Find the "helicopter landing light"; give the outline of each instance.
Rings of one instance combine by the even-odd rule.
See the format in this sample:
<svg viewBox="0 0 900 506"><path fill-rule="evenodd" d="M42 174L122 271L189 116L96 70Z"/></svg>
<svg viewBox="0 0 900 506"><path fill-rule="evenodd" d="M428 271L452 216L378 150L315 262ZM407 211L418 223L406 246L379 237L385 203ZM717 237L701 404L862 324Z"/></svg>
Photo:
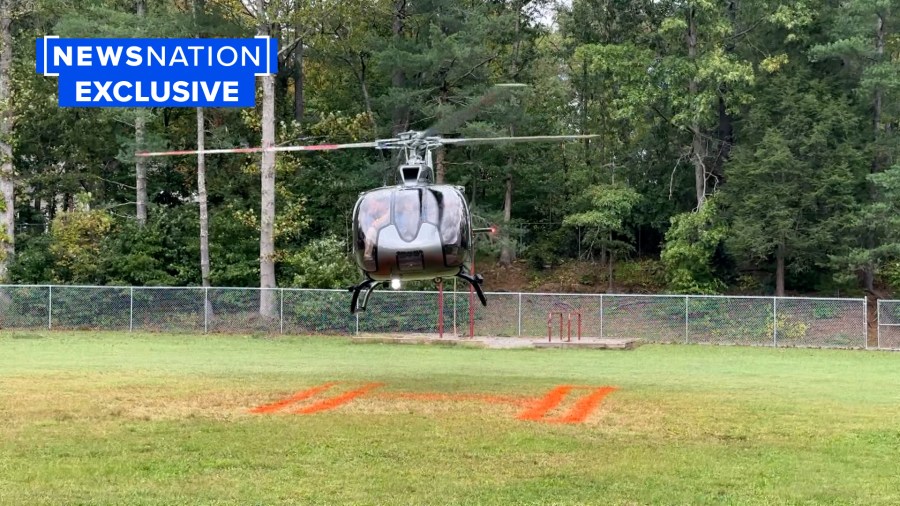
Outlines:
<svg viewBox="0 0 900 506"><path fill-rule="evenodd" d="M393 278L391 281L391 288L395 290L399 290L401 287L401 280L398 278Z"/></svg>

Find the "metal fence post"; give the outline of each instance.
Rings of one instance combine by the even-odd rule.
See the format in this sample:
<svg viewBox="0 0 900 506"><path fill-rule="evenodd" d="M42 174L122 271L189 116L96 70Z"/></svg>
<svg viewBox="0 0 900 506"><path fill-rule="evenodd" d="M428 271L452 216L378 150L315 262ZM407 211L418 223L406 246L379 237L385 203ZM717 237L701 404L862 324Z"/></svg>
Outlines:
<svg viewBox="0 0 900 506"><path fill-rule="evenodd" d="M603 339L604 337L604 295L600 293L600 338Z"/></svg>
<svg viewBox="0 0 900 506"><path fill-rule="evenodd" d="M689 296L685 296L685 326L685 344L689 344Z"/></svg>
<svg viewBox="0 0 900 506"><path fill-rule="evenodd" d="M208 333L208 303L209 305L208 298L208 287L204 287L204 301L203 305L204 323L204 334Z"/></svg>
<svg viewBox="0 0 900 506"><path fill-rule="evenodd" d="M522 336L522 295L521 291L518 295L518 315L517 332L517 336L520 337Z"/></svg>
<svg viewBox="0 0 900 506"><path fill-rule="evenodd" d="M52 330L52 285L48 285L48 330Z"/></svg>
<svg viewBox="0 0 900 506"><path fill-rule="evenodd" d="M355 335L358 336L359 334L359 312L356 312L355 317Z"/></svg>
<svg viewBox="0 0 900 506"><path fill-rule="evenodd" d="M777 348L777 323L778 325L777 316L777 297L773 297L773 347Z"/></svg>
<svg viewBox="0 0 900 506"><path fill-rule="evenodd" d="M130 296L129 319L129 333L133 332L133 319L134 297L134 288L133 285L130 289Z"/></svg>
<svg viewBox="0 0 900 506"><path fill-rule="evenodd" d="M864 329L864 348L868 350L868 295L866 295L863 300L864 318L863 317Z"/></svg>
<svg viewBox="0 0 900 506"><path fill-rule="evenodd" d="M877 347L881 350L881 338L880 340L881 332L881 323L880 312L881 300L876 301L876 317Z"/></svg>
<svg viewBox="0 0 900 506"><path fill-rule="evenodd" d="M284 335L284 287L280 289L280 333Z"/></svg>

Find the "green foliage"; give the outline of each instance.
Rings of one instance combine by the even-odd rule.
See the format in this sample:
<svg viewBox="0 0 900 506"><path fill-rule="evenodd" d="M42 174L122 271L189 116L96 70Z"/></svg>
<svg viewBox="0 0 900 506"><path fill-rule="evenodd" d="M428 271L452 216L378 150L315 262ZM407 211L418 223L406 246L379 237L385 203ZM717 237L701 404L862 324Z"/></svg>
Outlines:
<svg viewBox="0 0 900 506"><path fill-rule="evenodd" d="M629 231L625 226L626 220L640 200L640 196L635 190L624 184L602 184L588 187L579 198L582 204L577 207L584 210L565 217L563 224L570 227L581 227L584 231L582 241L591 250L602 247L614 252L621 253L626 252L632 249L631 243L621 240L619 236L628 235Z"/></svg>
<svg viewBox="0 0 900 506"><path fill-rule="evenodd" d="M355 283L357 276L357 270L348 257L346 243L333 236L327 236L320 239L315 239L295 253L288 255L285 261L285 268L294 272L292 286L304 288L345 288Z"/></svg>
<svg viewBox="0 0 900 506"><path fill-rule="evenodd" d="M27 235L18 237L17 253L9 268L9 277L11 282L26 284L47 284L55 281L53 274L54 255L49 251L52 240L50 235L41 234L31 236Z"/></svg>
<svg viewBox="0 0 900 506"><path fill-rule="evenodd" d="M53 281L88 284L100 283L102 241L108 234L113 224L112 218L106 211L74 211L60 214L53 220L49 250L54 260Z"/></svg>
<svg viewBox="0 0 900 506"><path fill-rule="evenodd" d="M666 268L669 288L678 293L715 294L722 291L725 287L723 281L717 276L713 263L714 256L727 235L727 228L720 219L716 202L711 199L697 211L682 214L672 218L672 225L665 237L665 246L660 258Z"/></svg>
<svg viewBox="0 0 900 506"><path fill-rule="evenodd" d="M154 207L150 209L148 223L140 228L134 220L123 220L117 223L115 228L104 242L104 248L107 253L104 257L103 270L107 282L111 284L140 286L199 285L199 245L194 241L199 226L195 208L185 206L172 209Z"/></svg>
<svg viewBox="0 0 900 506"><path fill-rule="evenodd" d="M624 261L617 262L615 266L615 276L619 284L642 293L658 293L664 291L667 283L665 266L661 261L648 258Z"/></svg>
<svg viewBox="0 0 900 506"><path fill-rule="evenodd" d="M888 262L882 270L882 275L885 282L890 288L897 292L900 292L900 260Z"/></svg>
<svg viewBox="0 0 900 506"><path fill-rule="evenodd" d="M813 307L813 315L815 319L828 319L833 318L837 315L838 311L837 307L833 304L825 302L823 303L815 303Z"/></svg>
<svg viewBox="0 0 900 506"><path fill-rule="evenodd" d="M854 272L863 269L877 270L883 265L887 267L887 272L890 276L890 264L900 259L900 165L896 165L883 172L870 175L869 179L875 190L875 198L867 204L856 207L842 226L842 231L857 238L850 246L839 254L834 255L830 258L838 267L838 279L845 279L852 276ZM876 244L870 244L865 240L870 237L879 239Z"/></svg>
<svg viewBox="0 0 900 506"><path fill-rule="evenodd" d="M807 334L809 330L809 324L802 321L797 321L786 315L777 315L777 336L773 331L776 326L770 321L767 326L767 334L776 335L777 339L798 340L804 338Z"/></svg>

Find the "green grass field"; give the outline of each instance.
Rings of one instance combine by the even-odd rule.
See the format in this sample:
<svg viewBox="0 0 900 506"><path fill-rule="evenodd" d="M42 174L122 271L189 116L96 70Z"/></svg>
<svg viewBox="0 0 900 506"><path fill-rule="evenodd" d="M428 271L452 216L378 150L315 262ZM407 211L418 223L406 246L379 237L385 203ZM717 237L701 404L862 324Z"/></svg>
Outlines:
<svg viewBox="0 0 900 506"><path fill-rule="evenodd" d="M849 504L900 504L900 353L692 346L644 346L633 351L555 350L488 350L426 346L358 345L343 339L92 333L0 333L0 504ZM516 418L558 385L616 386L583 423L547 423ZM347 403L311 415L290 412L375 382L384 384ZM254 414L249 410L328 382L339 382L323 393L269 414ZM573 393L546 417L563 416L580 398Z"/></svg>

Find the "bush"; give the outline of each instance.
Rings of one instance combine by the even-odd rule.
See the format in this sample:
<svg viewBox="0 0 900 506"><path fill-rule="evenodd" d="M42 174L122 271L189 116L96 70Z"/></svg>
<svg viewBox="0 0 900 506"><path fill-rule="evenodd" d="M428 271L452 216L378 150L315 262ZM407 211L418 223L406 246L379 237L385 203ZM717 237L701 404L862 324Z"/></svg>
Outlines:
<svg viewBox="0 0 900 506"><path fill-rule="evenodd" d="M333 236L327 236L312 241L296 253L287 256L285 260L285 267L293 271L293 286L307 288L345 288L356 283L358 276L356 268L348 257L346 243Z"/></svg>

